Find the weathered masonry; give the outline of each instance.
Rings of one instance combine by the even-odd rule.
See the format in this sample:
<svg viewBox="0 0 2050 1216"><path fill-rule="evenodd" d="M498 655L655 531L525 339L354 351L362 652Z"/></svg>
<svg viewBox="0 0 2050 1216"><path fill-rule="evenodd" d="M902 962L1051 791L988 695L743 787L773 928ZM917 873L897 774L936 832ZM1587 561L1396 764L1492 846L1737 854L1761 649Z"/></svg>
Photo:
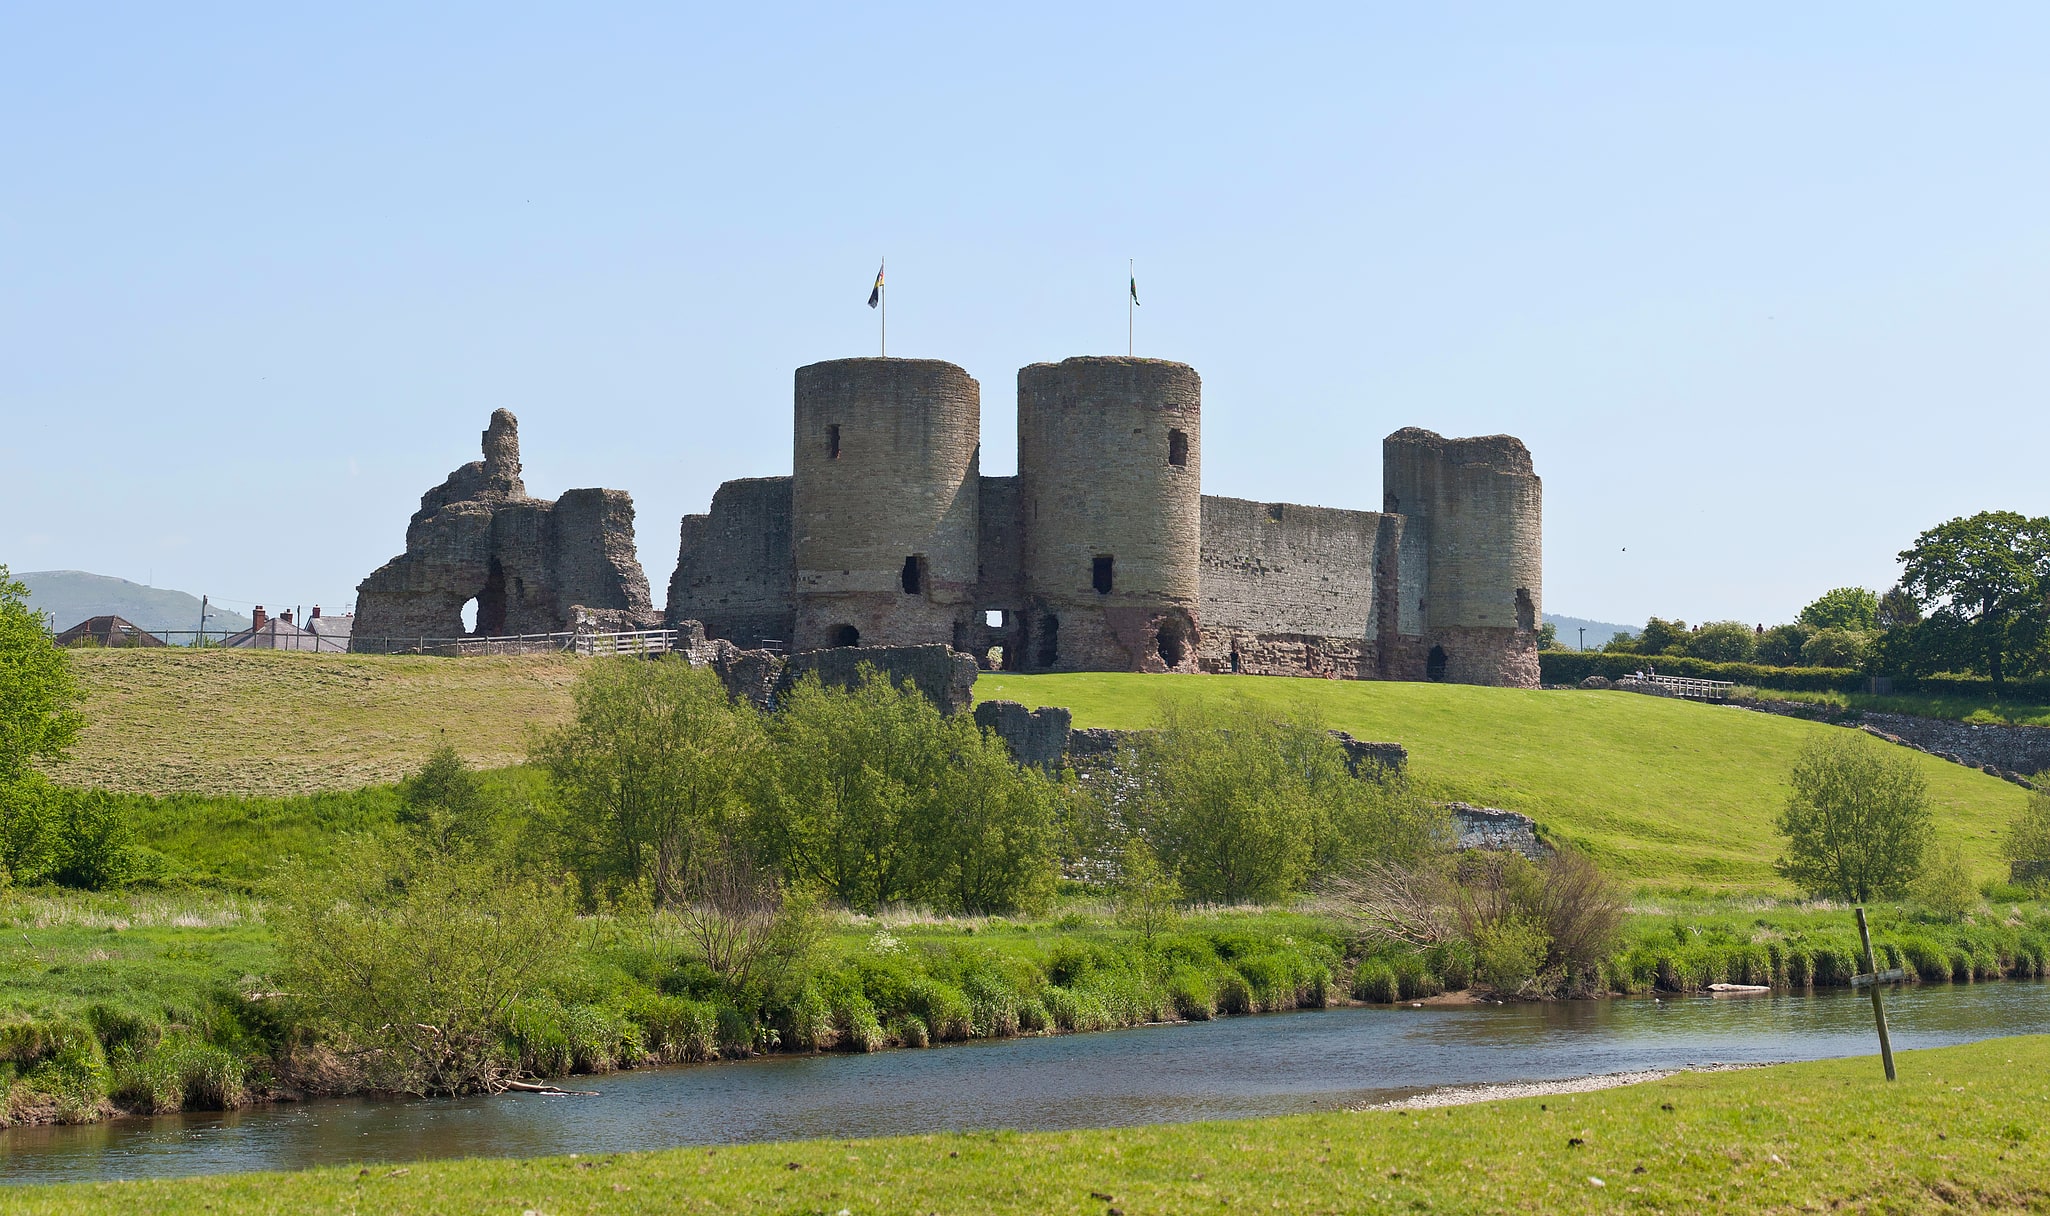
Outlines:
<svg viewBox="0 0 2050 1216"><path fill-rule="evenodd" d="M1536 685L1541 591L1541 485L1524 444L1508 435L1454 440L1412 427L1383 441L1384 510L1371 512L1203 496L1200 384L1192 367L1162 360L1094 356L1028 366L1018 373L1018 475L986 478L979 472L980 384L959 367L935 360L865 358L819 362L796 371L792 476L729 481L717 490L706 514L685 517L665 615L672 626L690 620L743 648L819 649L944 643L1011 670L1209 672Z"/></svg>

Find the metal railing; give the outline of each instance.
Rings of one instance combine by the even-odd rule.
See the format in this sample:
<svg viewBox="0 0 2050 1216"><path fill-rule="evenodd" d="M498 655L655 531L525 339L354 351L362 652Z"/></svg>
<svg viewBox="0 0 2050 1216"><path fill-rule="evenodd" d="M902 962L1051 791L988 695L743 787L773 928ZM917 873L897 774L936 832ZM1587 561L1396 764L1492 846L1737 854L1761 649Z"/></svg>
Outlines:
<svg viewBox="0 0 2050 1216"><path fill-rule="evenodd" d="M1734 682L1655 675L1650 675L1646 680L1678 697L1707 701L1728 701Z"/></svg>

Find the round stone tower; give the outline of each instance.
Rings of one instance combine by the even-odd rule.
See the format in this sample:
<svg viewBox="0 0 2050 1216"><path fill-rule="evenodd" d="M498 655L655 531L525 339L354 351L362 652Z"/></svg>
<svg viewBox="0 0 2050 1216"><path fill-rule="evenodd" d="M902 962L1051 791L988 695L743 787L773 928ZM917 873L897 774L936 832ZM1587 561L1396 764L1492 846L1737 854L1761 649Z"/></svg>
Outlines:
<svg viewBox="0 0 2050 1216"><path fill-rule="evenodd" d="M802 366L795 375L792 529L795 612L791 649L952 642L971 617L977 578L980 408L978 383L960 367L942 361L894 358L855 358Z"/></svg>
<svg viewBox="0 0 2050 1216"><path fill-rule="evenodd" d="M1405 562L1418 545L1426 568L1420 581L1405 580L1401 617L1421 623L1423 633L1400 639L1402 653L1383 658L1389 677L1536 688L1540 683L1536 633L1541 617L1541 483L1524 443L1507 435L1452 440L1419 428L1406 428L1384 440L1384 509L1404 517Z"/></svg>
<svg viewBox="0 0 2050 1216"><path fill-rule="evenodd" d="M1027 670L1197 671L1200 527L1200 380L1195 370L1181 363L1130 357L1080 357L1021 368L1018 378L1018 459L1026 628L1021 666Z"/></svg>

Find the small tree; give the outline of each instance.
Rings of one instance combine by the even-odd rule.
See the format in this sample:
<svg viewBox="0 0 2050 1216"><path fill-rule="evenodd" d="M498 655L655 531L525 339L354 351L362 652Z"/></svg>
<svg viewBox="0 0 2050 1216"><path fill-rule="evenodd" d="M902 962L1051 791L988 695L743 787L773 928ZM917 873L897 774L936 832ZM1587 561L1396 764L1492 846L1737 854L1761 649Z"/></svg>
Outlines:
<svg viewBox="0 0 2050 1216"><path fill-rule="evenodd" d="M35 762L62 758L82 728L83 719L76 709L81 697L66 653L55 645L44 618L26 606L27 588L0 565L0 878L26 864L33 868L43 864L54 836L52 796L33 769Z"/></svg>
<svg viewBox="0 0 2050 1216"><path fill-rule="evenodd" d="M1883 629L1894 629L1915 625L1922 620L1921 605L1910 591L1897 584L1878 599L1876 617L1878 626Z"/></svg>
<svg viewBox="0 0 2050 1216"><path fill-rule="evenodd" d="M959 714L945 721L953 755L936 792L946 811L946 829L929 870L929 896L947 910L985 915L1043 908L1055 885L1056 818L1057 796L1054 783L1036 768L1020 768L999 736L982 731L968 714Z"/></svg>
<svg viewBox="0 0 2050 1216"><path fill-rule="evenodd" d="M1650 655L1683 652L1690 633L1686 624L1683 620L1665 620L1654 616L1648 619L1646 627L1636 640L1635 652Z"/></svg>
<svg viewBox="0 0 2050 1216"><path fill-rule="evenodd" d="M1787 850L1775 865L1781 874L1804 889L1861 903L1898 892L1916 875L1933 826L1924 777L1913 757L1851 730L1827 730L1807 743L1789 774L1793 792L1776 822Z"/></svg>
<svg viewBox="0 0 2050 1216"><path fill-rule="evenodd" d="M1137 834L1128 837L1122 850L1118 875L1112 887L1115 919L1120 926L1135 932L1150 946L1156 936L1173 928L1180 920L1178 902L1183 894L1172 874L1164 869L1153 849Z"/></svg>
<svg viewBox="0 0 2050 1216"><path fill-rule="evenodd" d="M1911 883L1911 893L1918 902L1941 918L1951 921L1962 921L1978 904L1978 894L1972 879L1970 868L1957 844L1949 840L1933 843L1925 852L1923 869Z"/></svg>
<svg viewBox="0 0 2050 1216"><path fill-rule="evenodd" d="M451 746L443 742L418 772L400 783L400 821L415 830L442 852L487 846L499 837L502 808L491 796L484 783Z"/></svg>
<svg viewBox="0 0 2050 1216"><path fill-rule="evenodd" d="M1868 589L1857 587L1842 587L1829 591L1802 609L1799 618L1800 622L1818 630L1870 631L1878 626L1879 597Z"/></svg>

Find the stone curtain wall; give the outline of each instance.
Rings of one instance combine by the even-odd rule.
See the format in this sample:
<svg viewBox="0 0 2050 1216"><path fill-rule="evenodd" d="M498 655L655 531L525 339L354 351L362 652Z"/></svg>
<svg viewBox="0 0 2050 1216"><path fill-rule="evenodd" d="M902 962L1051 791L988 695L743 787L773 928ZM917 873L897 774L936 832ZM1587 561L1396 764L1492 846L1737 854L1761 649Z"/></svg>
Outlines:
<svg viewBox="0 0 2050 1216"><path fill-rule="evenodd" d="M683 517L678 564L669 586L666 619L672 627L687 619L701 621L710 637L727 639L744 649L789 646L794 624L791 542L792 478L776 477L727 481L715 494L708 514Z"/></svg>
<svg viewBox="0 0 2050 1216"><path fill-rule="evenodd" d="M1197 671L1200 531L1200 379L1191 367L1162 360L1095 356L1027 366L1018 373L1018 459L1025 584L1030 599L1023 670ZM1097 559L1109 559L1109 591L1096 589Z"/></svg>
<svg viewBox="0 0 2050 1216"><path fill-rule="evenodd" d="M961 368L942 361L874 358L828 361L798 369L795 379L792 516L796 616L792 649L804 650L841 644L841 633L851 625L863 646L950 642L972 613L979 552L979 384ZM907 559L917 562L917 591L905 587Z"/></svg>
<svg viewBox="0 0 2050 1216"><path fill-rule="evenodd" d="M1378 648L1375 596L1383 518L1380 514L1205 496L1201 500L1201 664L1208 672L1360 678L1376 676Z"/></svg>
<svg viewBox="0 0 2050 1216"><path fill-rule="evenodd" d="M1384 509L1406 517L1408 528L1422 535L1427 557L1422 602L1427 674L1454 682L1536 687L1539 682L1535 634L1541 615L1541 485L1524 444L1509 435L1451 440L1426 430L1408 427L1384 441Z"/></svg>
<svg viewBox="0 0 2050 1216"><path fill-rule="evenodd" d="M485 459L462 466L426 495L408 526L406 550L359 584L352 650L403 649L408 639L464 637L463 608L476 599L476 635L563 632L580 627L639 628L655 623L647 582L635 556L631 499L623 490L570 490L557 502L527 497L521 478L516 418L503 409L495 411L481 441Z"/></svg>

